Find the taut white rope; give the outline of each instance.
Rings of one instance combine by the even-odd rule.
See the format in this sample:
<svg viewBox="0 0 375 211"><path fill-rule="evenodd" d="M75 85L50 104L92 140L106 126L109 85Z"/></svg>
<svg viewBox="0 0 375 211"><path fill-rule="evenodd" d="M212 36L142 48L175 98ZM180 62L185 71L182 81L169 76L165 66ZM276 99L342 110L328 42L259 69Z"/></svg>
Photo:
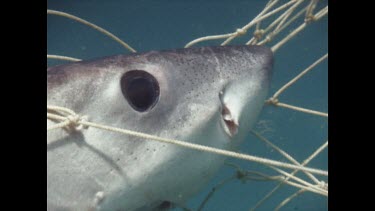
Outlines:
<svg viewBox="0 0 375 211"><path fill-rule="evenodd" d="M136 136L141 138L153 140L165 143L169 143L188 148L211 153L218 154L245 160L252 161L257 163L286 168L305 171L316 174L328 176L328 172L321 170L282 162L250 155L210 147L183 141L172 139L164 138L134 131L113 127L86 121L81 118L75 118L75 120L78 119L78 121L71 122L74 126L79 125L101 129L113 132L116 132L128 135ZM55 106L47 106L47 110L59 112L64 111L69 114L65 116L64 115L60 116L52 113L47 113L47 118L57 121L72 121L66 116L77 115L71 110L63 107ZM64 122L63 127L67 126ZM47 131L52 129L51 128L47 128ZM52 128L57 130L57 127Z"/></svg>

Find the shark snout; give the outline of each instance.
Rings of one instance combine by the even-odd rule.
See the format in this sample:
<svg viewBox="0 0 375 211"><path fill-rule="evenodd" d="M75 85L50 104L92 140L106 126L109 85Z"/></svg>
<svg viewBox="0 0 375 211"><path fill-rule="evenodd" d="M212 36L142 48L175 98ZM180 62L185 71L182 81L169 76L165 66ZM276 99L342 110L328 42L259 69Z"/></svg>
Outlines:
<svg viewBox="0 0 375 211"><path fill-rule="evenodd" d="M265 47L259 46L252 46L249 50L249 64L246 68L240 69L237 73L239 76L227 82L223 89L219 92L219 96L221 107L222 126L227 135L232 139L242 135L252 127L261 111L268 93L269 86L272 74L273 59L273 55L271 50Z"/></svg>

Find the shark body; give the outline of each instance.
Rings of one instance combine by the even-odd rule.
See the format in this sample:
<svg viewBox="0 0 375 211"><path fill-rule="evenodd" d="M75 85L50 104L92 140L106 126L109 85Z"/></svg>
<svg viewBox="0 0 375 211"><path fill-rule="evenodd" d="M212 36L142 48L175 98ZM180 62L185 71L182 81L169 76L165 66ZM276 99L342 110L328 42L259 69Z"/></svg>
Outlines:
<svg viewBox="0 0 375 211"><path fill-rule="evenodd" d="M255 123L264 103L272 74L273 55L270 49L260 46L223 46L219 47L205 47L159 51L136 54L112 56L95 60L84 61L47 68L47 104L61 106L74 110L78 114L87 115L90 121L173 139L181 140L223 149L234 150L245 137L250 127ZM223 163L225 157L184 148L177 146L101 130L90 127L79 131L55 130L47 132L47 210L159 210L168 209L169 204L183 204L206 184ZM47 119L47 127L55 123Z"/></svg>

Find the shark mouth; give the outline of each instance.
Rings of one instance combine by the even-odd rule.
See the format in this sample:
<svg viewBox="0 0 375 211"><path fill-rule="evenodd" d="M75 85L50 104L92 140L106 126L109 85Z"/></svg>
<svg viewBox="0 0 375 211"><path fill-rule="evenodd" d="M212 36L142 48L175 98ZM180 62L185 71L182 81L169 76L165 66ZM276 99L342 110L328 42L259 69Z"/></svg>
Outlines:
<svg viewBox="0 0 375 211"><path fill-rule="evenodd" d="M238 131L239 124L237 120L233 118L231 112L227 106L223 101L223 92L222 90L219 94L219 96L221 103L221 114L223 122L224 129L228 136L232 138L232 137L236 135Z"/></svg>

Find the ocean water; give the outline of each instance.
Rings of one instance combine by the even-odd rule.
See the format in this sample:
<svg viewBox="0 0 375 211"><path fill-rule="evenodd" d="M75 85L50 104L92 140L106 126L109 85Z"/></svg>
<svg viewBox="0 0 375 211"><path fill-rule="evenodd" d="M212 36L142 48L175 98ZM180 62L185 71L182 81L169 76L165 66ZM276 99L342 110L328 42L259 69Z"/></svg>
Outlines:
<svg viewBox="0 0 375 211"><path fill-rule="evenodd" d="M67 12L92 22L106 29L119 37L129 44L139 52L182 47L191 40L202 36L227 33L232 32L246 24L259 13L267 1L257 0L209 0L205 1L161 0L116 1L112 0L101 1L95 0L64 1L58 0L47 0L48 9ZM266 137L301 162L328 139L328 119L272 106L265 106L259 118L259 122L254 128ZM48 15L47 20L47 53L52 54L64 55L84 59L88 59L118 54L130 53L117 43L100 33L88 27L74 21L61 17ZM270 96L283 85L304 69L326 53L328 49L328 18L326 17L316 23L313 23L297 36L276 52L275 56L274 73L270 92ZM280 96L280 101L290 104L324 112L328 112L328 63L326 60ZM278 183L268 181L248 181L244 183L240 181L235 181L227 184L214 194L203 210L248 210ZM307 210L311 211L328 210L328 201L326 197L310 193L303 193L280 210ZM250 134L238 151L245 153L284 161L282 157ZM203 191L189 201L187 206L192 209L196 209L213 186L234 173L234 168L224 165L217 175ZM285 186L257 210L272 210L283 200L298 189ZM238 165L245 170L254 170L273 175L276 173L258 164L232 159L227 160ZM327 149L310 163L309 167L328 169L328 154ZM242 44L249 39L251 35L246 35L231 44ZM198 45L219 45L221 41L210 41ZM60 61L49 59L48 66L64 63ZM317 177L323 180L327 181L327 177Z"/></svg>

